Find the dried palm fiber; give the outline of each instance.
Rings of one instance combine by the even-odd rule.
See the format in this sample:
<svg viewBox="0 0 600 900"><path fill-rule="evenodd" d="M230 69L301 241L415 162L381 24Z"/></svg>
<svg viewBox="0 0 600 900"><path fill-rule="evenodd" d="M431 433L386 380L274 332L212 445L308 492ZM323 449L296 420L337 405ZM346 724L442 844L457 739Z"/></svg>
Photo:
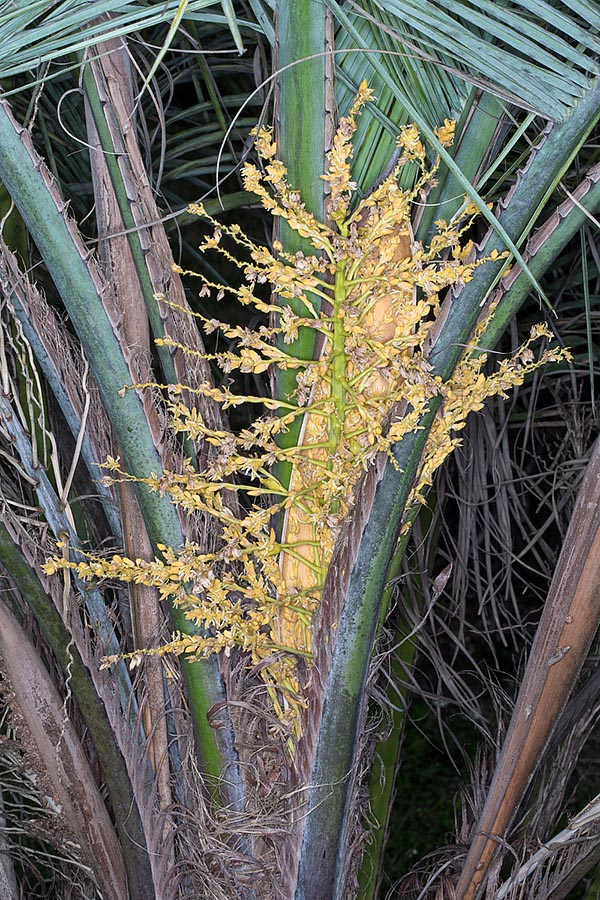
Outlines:
<svg viewBox="0 0 600 900"><path fill-rule="evenodd" d="M498 842L508 828L526 785L532 776L566 701L574 686L600 620L600 594L597 563L600 558L600 507L596 499L600 496L600 442L596 442L580 492L531 652L509 729L467 859L457 887L457 896L463 900L472 900L484 880Z"/></svg>

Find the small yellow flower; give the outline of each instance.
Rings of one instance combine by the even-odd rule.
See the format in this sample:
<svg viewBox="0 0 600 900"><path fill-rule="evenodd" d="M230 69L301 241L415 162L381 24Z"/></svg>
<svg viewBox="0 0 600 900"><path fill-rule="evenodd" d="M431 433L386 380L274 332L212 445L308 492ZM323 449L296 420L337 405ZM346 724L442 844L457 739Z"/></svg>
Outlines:
<svg viewBox="0 0 600 900"><path fill-rule="evenodd" d="M425 151L424 146L421 141L419 133L416 125L413 123L402 128L398 141L401 148L403 148L407 156L412 159L423 159L425 155Z"/></svg>
<svg viewBox="0 0 600 900"><path fill-rule="evenodd" d="M454 140L455 128L456 123L455 120L450 120L446 118L443 125L435 129L434 132L440 142L441 145L445 147L451 146Z"/></svg>

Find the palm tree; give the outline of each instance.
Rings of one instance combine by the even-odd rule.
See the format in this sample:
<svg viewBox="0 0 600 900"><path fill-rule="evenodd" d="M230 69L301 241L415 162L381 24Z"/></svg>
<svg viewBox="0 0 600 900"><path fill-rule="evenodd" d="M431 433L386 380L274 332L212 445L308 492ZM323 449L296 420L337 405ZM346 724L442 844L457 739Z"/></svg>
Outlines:
<svg viewBox="0 0 600 900"><path fill-rule="evenodd" d="M77 877L81 895L123 898L278 896L309 900L376 895L405 715L396 708L384 727L364 733L386 673L397 708L399 680L417 679L425 636L404 594L395 589L406 548L405 509L440 402L433 398L417 429L392 448L395 464L373 466L358 487L353 507L334 551L313 631L313 657L299 737L292 755L264 682L243 656L166 665L151 656L137 668L100 669L100 657L164 643L169 629L193 634L189 619L172 603L168 621L154 587L45 576L40 567L55 545L75 563L86 549L146 560L191 541L208 551L214 538L206 518L182 516L167 496L126 480L110 485L99 478L98 464L118 456L135 479L178 469L185 459L202 472L204 451L169 435L160 391L122 391L124 384L212 384L201 336L189 315L183 285L172 267L176 217L158 206L177 212L202 195L209 214L249 205L229 176L247 151L246 140L274 83L279 147L291 183L317 218L325 220L325 148L364 78L379 98L359 120L352 175L365 195L388 168L400 127L413 120L444 164L436 185L412 221L416 239L427 243L437 219L451 220L468 193L490 226L477 236L477 255L508 249L514 265L506 277L503 258L476 269L472 280L446 298L429 350L434 374L449 383L486 303L498 304L478 344L493 350L524 302L600 205L598 167L590 138L598 118L598 11L579 0L563 4L424 3L279 2L276 16L258 0L236 13L230 3L88 4L67 0L59 4L1 4L0 174L5 200L0 263L3 296L2 491L0 557L8 588L0 605L5 717L6 848L0 845L0 871L7 895L61 892L61 879ZM597 453L592 454L498 760L463 837L465 853L441 856L414 894L472 897L488 876L494 896L507 896L521 881L532 896L561 896L597 862L600 844L593 830L595 807L575 818L544 857L531 853L517 872L502 871L498 841L526 841L514 822L527 787L529 818L538 824L542 769L535 769L576 683L597 625L596 517L588 498L598 496ZM188 393L186 400L213 429L225 429L222 410L207 396ZM444 504L433 494L416 527L434 532ZM455 147L446 149L433 132L447 118L457 118ZM279 237L287 253L305 252L307 243L283 225ZM289 398L295 384L285 372L274 383L275 398ZM293 352L311 360L316 348L304 329ZM380 664L386 640L400 651ZM265 75L277 40L276 76ZM359 812L365 796L370 799L369 827ZM286 441L298 445L300 429L289 428ZM247 87L253 69L261 83L253 93ZM28 825L33 807L43 832ZM257 228L256 212L245 213L249 228ZM583 723L590 704L577 706ZM440 595L448 572L432 589Z"/></svg>

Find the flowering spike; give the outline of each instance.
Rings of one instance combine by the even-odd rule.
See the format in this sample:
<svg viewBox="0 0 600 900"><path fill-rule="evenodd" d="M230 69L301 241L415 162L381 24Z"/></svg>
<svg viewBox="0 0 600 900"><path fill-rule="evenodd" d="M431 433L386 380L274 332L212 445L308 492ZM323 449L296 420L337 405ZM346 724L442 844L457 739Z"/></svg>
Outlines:
<svg viewBox="0 0 600 900"><path fill-rule="evenodd" d="M435 472L457 445L468 414L494 394L504 394L538 366L569 357L567 351L547 349L536 362L530 344L549 335L541 325L532 330L529 340L491 376L484 373L485 356L475 350L484 319L448 383L434 375L424 348L439 311L442 291L469 281L483 260L474 261L471 242L462 240L477 211L468 203L457 222L437 221L437 231L427 249L414 240L411 229L411 204L431 187L438 164L426 168L425 149L415 125L403 127L399 140L402 153L397 169L351 211L355 190L350 168L357 115L372 96L364 81L348 116L341 119L328 159L332 227L316 221L289 184L269 128L256 131L256 151L265 164L264 175L250 163L243 167L244 184L273 215L284 219L314 246L314 256L286 254L280 244L271 250L255 245L238 227L219 224L198 204L189 209L212 223L214 231L201 248L219 253L242 270L245 282L233 290L200 277L202 296L213 295L217 302L228 292L273 321L253 330L195 314L204 333L220 332L229 348L210 356L225 373L237 370L258 374L272 367L298 370L296 396L282 400L236 395L227 387L170 385L164 390L173 430L212 448L204 468L135 479L122 470L119 459L107 459L108 478L136 481L165 494L190 515L204 514L213 520L219 540L211 552L190 543L178 552L163 546L155 560L89 557L74 563L57 556L46 564L48 575L62 568L76 569L82 578L111 578L153 586L183 609L186 617L204 630L199 636L178 635L154 653L183 653L192 659L239 648L260 664L279 716L295 728L301 699L296 678L296 659L311 656L311 618L319 603L336 537L351 505L356 481L375 459L414 430L433 397L442 397L411 495L406 517L431 483ZM180 400L184 390L205 396L227 408L241 403L262 404L266 412L237 434L215 429ZM322 347L320 358L309 363L294 356L293 346L300 327L318 331ZM301 442L296 447L281 449L276 437L300 416L304 419ZM399 188L398 171L410 161L421 170L411 190ZM292 477L287 490L273 475L281 462L292 464ZM447 120L436 132L441 145L451 144L455 125ZM255 290L264 283L283 301L280 306L263 300ZM249 261L240 262L226 244L242 246ZM286 299L300 300L301 316L284 303ZM239 498L239 514L228 508L232 492ZM279 539L272 527L276 517L285 523ZM142 649L131 654L132 665L140 664ZM163 339L187 353L198 353Z"/></svg>

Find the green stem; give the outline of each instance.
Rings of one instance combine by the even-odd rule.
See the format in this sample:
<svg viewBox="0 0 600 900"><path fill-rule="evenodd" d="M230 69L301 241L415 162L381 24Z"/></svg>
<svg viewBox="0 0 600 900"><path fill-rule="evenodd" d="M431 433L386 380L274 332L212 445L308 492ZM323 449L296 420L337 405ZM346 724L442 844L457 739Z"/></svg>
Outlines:
<svg viewBox="0 0 600 900"><path fill-rule="evenodd" d="M369 784L369 816L372 823L371 836L366 848L359 872L357 900L373 900L377 895L390 815L394 798L395 777L398 766L406 717L405 706L408 702L408 690L401 686L406 676L406 672L412 669L416 652L416 642L412 640L402 640L411 630L409 624L401 621L398 631L398 648L392 655L389 670L390 687L387 693L390 700L390 716L388 736L377 743Z"/></svg>
<svg viewBox="0 0 600 900"><path fill-rule="evenodd" d="M103 153L111 184L125 231L135 271L145 303L154 338L165 338L166 334L155 296L155 291L146 260L146 255L140 237L140 230L133 214L131 197L123 176L122 167L126 164L127 156L125 148L120 140L119 123L110 121L112 111L109 104L101 98L97 82L103 77L100 60L96 59L91 62L87 60L83 66L82 82ZM173 361L167 347L158 345L157 350L165 378L170 383L174 384L178 382Z"/></svg>
<svg viewBox="0 0 600 900"><path fill-rule="evenodd" d="M331 380L331 392L334 405L334 410L330 418L329 432L330 438L330 456L334 454L339 450L343 435L343 431L346 414L346 365L347 361L345 349L346 332L344 316L344 303L346 299L347 287L345 281L345 272L346 264L343 260L337 263L334 293L333 336L331 354L332 369ZM333 464L330 459L329 466Z"/></svg>
<svg viewBox="0 0 600 900"><path fill-rule="evenodd" d="M452 157L462 173L475 187L480 188L478 176L488 153L505 106L496 98L479 90L474 88L457 125ZM463 203L465 193L464 188L446 167L442 167L437 179L438 184L431 193L426 204L420 211L419 232L422 239L430 240L434 232L434 221L441 216L448 222Z"/></svg>
<svg viewBox="0 0 600 900"><path fill-rule="evenodd" d="M394 797L395 778L398 766L406 716L405 712L408 701L408 691L402 685L406 679L406 672L413 668L418 642L410 637L414 629L413 623L403 615L400 608L395 630L386 695L389 701L390 721L387 737L377 743L374 754L374 760L369 782L369 813L374 825L371 834L371 839L367 844L358 877L359 885L357 900L374 900L380 880L389 821ZM396 580L400 574L402 561L408 544L410 533L406 532L400 541L388 568L379 621L380 629L385 622L393 595L397 591ZM428 532L432 517L431 506L415 509L409 515L410 521L420 513L423 520L423 534Z"/></svg>
<svg viewBox="0 0 600 900"><path fill-rule="evenodd" d="M327 5L325 0L279 0L277 11L277 63L280 70L277 99L279 112L278 144L281 160L287 166L289 184L300 193L307 209L320 221L324 221L324 183L325 153L327 146L326 111L332 107L328 100L331 89L332 60L323 55L327 48ZM308 240L302 238L282 220L279 237L287 253L303 252L307 255L314 255L314 249ZM309 361L314 357L316 336L313 329L301 327L297 341L290 346L290 353L297 358ZM279 370L275 378L275 397L287 401L292 398L296 387L296 372ZM299 417L277 441L284 448L297 446L303 421ZM279 462L275 474L284 486L290 486L291 463ZM290 305L296 315L303 316L302 302L293 300ZM318 311L320 307L319 299L315 296L314 307Z"/></svg>

